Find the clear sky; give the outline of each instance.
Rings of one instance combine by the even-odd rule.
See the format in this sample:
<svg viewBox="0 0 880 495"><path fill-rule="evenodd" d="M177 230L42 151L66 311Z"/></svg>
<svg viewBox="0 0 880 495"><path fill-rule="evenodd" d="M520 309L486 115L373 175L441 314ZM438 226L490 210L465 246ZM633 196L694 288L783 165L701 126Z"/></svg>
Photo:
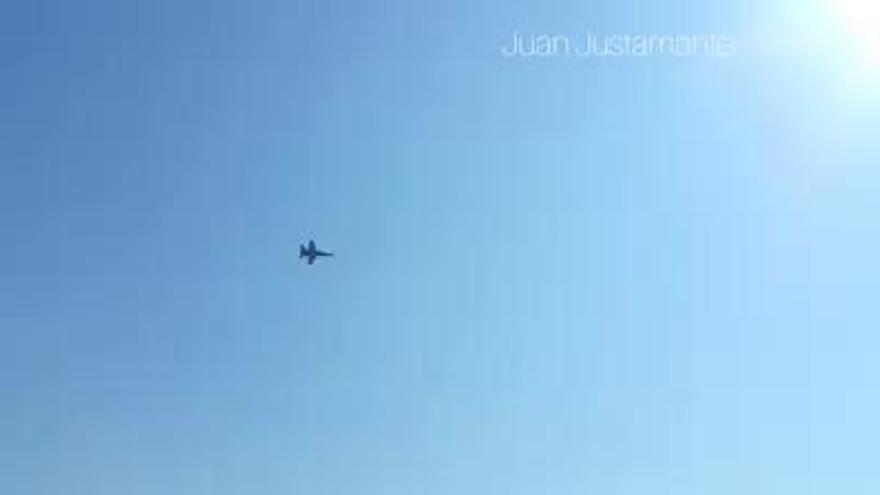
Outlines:
<svg viewBox="0 0 880 495"><path fill-rule="evenodd" d="M669 1L230 1L11 0L0 7L0 493L28 495L465 494L877 494L880 486L878 262L880 190L880 50L877 6L861 0ZM725 58L506 59L499 52L514 33L581 35L589 31L610 34L721 34L737 39L737 53ZM309 267L297 260L298 244L311 238L338 256Z"/></svg>

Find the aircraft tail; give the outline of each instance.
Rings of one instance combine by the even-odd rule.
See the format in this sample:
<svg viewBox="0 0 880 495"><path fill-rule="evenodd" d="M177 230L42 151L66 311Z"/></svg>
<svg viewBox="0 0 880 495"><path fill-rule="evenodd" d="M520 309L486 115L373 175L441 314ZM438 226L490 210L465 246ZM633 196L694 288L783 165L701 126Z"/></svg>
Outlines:
<svg viewBox="0 0 880 495"><path fill-rule="evenodd" d="M299 257L302 258L308 256L308 255L307 251L304 245L300 244Z"/></svg>

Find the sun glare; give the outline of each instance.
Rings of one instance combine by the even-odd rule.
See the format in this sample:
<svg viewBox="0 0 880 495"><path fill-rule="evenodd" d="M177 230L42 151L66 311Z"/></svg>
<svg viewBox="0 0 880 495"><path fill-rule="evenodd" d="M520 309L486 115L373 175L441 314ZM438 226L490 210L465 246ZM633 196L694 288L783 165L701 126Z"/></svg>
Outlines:
<svg viewBox="0 0 880 495"><path fill-rule="evenodd" d="M880 0L830 0L834 9L841 21L848 37L855 43L858 54L869 67L880 70Z"/></svg>

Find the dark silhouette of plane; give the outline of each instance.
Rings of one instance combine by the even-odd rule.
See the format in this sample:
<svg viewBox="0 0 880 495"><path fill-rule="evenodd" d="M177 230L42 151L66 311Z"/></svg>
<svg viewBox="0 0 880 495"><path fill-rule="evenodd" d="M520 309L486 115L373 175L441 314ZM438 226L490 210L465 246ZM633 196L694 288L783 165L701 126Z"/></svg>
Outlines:
<svg viewBox="0 0 880 495"><path fill-rule="evenodd" d="M317 249L314 241L310 240L307 247L301 244L300 247L300 253L299 255L300 259L307 258L307 264L312 265L317 257L326 257L333 256L333 253L322 251Z"/></svg>

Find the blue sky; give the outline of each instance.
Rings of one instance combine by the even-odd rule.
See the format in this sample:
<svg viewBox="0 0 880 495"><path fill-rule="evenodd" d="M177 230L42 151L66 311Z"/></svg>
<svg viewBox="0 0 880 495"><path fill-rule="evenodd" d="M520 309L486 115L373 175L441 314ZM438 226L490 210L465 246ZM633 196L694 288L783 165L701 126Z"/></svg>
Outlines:
<svg viewBox="0 0 880 495"><path fill-rule="evenodd" d="M823 1L451 2L113 1L6 2L0 9L0 236L0 492L28 494L488 494L733 494L876 493L880 403L877 386L878 194L879 75L864 59L866 37ZM739 41L735 57L509 60L499 54L513 32L578 35L588 30L612 34L723 34ZM307 268L296 259L297 245L311 238L339 256Z"/></svg>

